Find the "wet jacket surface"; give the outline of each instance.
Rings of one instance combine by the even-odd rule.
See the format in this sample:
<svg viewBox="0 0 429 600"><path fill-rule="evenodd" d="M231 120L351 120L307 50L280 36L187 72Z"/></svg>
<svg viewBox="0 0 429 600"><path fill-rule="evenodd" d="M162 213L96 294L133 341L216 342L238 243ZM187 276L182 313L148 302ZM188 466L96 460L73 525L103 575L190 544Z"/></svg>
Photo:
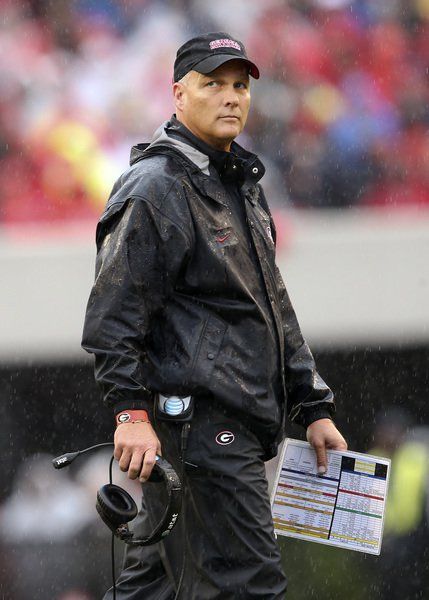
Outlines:
<svg viewBox="0 0 429 600"><path fill-rule="evenodd" d="M132 149L131 166L116 182L97 228L96 279L88 302L82 346L95 355L95 379L101 385L106 403L118 410L141 407L151 411L154 393L197 396L199 403L215 400L227 411L246 423L259 437L269 457L275 452L277 443L284 437L285 415L304 426L333 412L333 394L318 374L312 355L302 336L292 305L275 262L275 229L259 180L265 169L256 156L233 144L227 167L231 174L239 166L241 177L234 197L205 154L184 140L170 138L168 122L161 127L150 145L140 144ZM237 209L237 199L243 202Z"/></svg>

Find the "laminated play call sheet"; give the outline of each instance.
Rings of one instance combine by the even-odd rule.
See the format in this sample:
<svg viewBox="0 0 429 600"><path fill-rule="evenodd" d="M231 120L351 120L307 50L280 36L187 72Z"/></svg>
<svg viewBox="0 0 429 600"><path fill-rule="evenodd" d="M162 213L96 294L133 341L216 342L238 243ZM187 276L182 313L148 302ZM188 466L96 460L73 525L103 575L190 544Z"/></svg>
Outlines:
<svg viewBox="0 0 429 600"><path fill-rule="evenodd" d="M386 498L390 466L388 459L347 451L328 451L328 468L325 475L317 475L316 453L307 442L287 439L282 451L271 499L274 526L276 534L308 540L373 554L380 554Z"/></svg>

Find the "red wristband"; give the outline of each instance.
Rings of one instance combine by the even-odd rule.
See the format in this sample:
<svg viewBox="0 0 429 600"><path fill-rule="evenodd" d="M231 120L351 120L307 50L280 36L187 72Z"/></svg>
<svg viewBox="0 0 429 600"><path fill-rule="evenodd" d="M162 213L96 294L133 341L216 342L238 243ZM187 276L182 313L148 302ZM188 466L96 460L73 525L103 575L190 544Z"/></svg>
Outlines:
<svg viewBox="0 0 429 600"><path fill-rule="evenodd" d="M124 423L150 422L147 411L138 409L140 410L130 410L122 411L115 416L116 424L117 426Z"/></svg>

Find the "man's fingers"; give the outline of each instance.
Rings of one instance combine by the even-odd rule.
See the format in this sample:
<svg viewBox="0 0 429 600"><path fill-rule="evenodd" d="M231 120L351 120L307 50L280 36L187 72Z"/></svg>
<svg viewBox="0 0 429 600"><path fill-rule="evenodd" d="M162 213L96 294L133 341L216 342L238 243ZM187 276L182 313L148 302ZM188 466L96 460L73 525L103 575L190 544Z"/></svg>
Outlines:
<svg viewBox="0 0 429 600"><path fill-rule="evenodd" d="M346 451L348 447L347 443L343 436L341 435L339 431L335 429L332 436L329 440L328 444L328 448L335 450L342 451Z"/></svg>
<svg viewBox="0 0 429 600"><path fill-rule="evenodd" d="M347 449L347 443L330 419L326 418L322 418L315 421L307 427L307 439L310 443L316 452L317 468L319 474L321 475L327 472L327 454L326 449L345 450Z"/></svg>
<svg viewBox="0 0 429 600"><path fill-rule="evenodd" d="M115 442L115 446L114 457L118 460L121 471L128 471L128 478L133 479L140 477L142 482L146 481L149 477L156 459L156 453L161 454L161 445L157 436L150 423L146 422L137 423L124 423L119 425L116 430L114 438Z"/></svg>
<svg viewBox="0 0 429 600"><path fill-rule="evenodd" d="M348 446L345 440L342 437L342 439L337 441L329 447L330 447L330 449L341 451L347 451L348 447Z"/></svg>
<svg viewBox="0 0 429 600"><path fill-rule="evenodd" d="M134 451L132 457L128 470L128 477L131 479L136 479L139 475L142 468L143 458L143 451Z"/></svg>
<svg viewBox="0 0 429 600"><path fill-rule="evenodd" d="M124 472L128 470L131 458L131 452L127 449L123 449L119 461L119 468Z"/></svg>
<svg viewBox="0 0 429 600"><path fill-rule="evenodd" d="M114 452L114 459L119 462L120 459L123 451L123 447L115 443Z"/></svg>
<svg viewBox="0 0 429 600"><path fill-rule="evenodd" d="M156 461L156 453L155 449L148 449L144 456L144 462L143 467L140 474L140 481L145 482L149 477Z"/></svg>

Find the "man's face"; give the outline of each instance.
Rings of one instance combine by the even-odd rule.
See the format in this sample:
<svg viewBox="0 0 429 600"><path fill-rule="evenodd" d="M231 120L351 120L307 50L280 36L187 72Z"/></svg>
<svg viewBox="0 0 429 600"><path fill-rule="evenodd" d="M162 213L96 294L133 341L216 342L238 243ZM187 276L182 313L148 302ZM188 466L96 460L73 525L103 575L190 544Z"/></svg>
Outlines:
<svg viewBox="0 0 429 600"><path fill-rule="evenodd" d="M244 128L247 118L250 105L249 77L247 67L240 60L230 60L206 76L191 70L182 82L174 83L173 90L175 98L177 118L198 137L215 148L229 151L231 143Z"/></svg>

